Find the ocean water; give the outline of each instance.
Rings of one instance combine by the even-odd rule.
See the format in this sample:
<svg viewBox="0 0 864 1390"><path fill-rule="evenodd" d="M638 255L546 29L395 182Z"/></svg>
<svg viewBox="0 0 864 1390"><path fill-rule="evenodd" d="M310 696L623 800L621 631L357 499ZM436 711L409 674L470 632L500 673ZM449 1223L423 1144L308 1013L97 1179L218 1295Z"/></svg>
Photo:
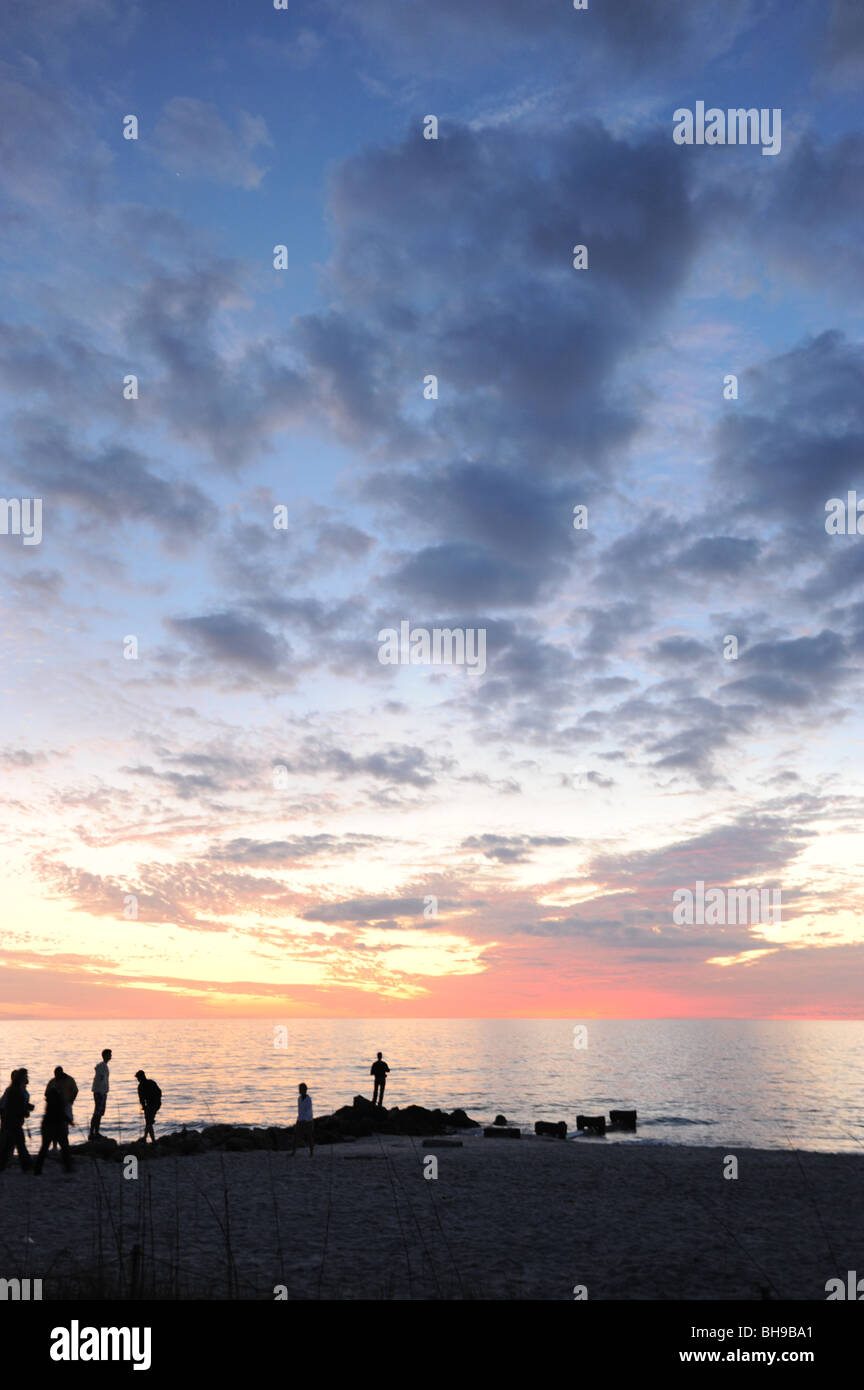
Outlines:
<svg viewBox="0 0 864 1390"><path fill-rule="evenodd" d="M140 1127L134 1072L142 1067L164 1090L156 1131L226 1122L247 1125L288 1124L296 1117L297 1083L307 1082L317 1114L325 1114L372 1090L369 1066L380 1049L391 1067L386 1104L462 1107L475 1119L488 1121L501 1111L513 1122L531 1128L535 1119L564 1120L573 1131L577 1114L608 1113L610 1108L636 1108L640 1119L637 1135L610 1137L606 1142L723 1145L838 1151L864 1151L864 1021L616 1020L293 1020L269 1019L0 1022L0 1066L4 1080L13 1067L27 1065L31 1076L31 1098L38 1103L55 1064L62 1063L82 1090L75 1109L75 1121L86 1129L90 1114L90 1082L103 1046L113 1048L110 1095L103 1133L129 1139ZM576 1025L587 1028L586 1047L573 1046Z"/></svg>

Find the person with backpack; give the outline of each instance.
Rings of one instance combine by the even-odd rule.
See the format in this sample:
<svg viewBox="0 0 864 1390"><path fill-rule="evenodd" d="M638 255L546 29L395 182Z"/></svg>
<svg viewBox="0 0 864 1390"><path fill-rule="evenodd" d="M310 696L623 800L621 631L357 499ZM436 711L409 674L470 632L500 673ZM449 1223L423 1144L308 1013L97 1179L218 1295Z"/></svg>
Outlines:
<svg viewBox="0 0 864 1390"><path fill-rule="evenodd" d="M62 1066L55 1066L53 1078L49 1082L46 1088L45 1097L47 1102L49 1090L55 1089L61 1097L68 1126L74 1125L74 1120L72 1106L78 1094L78 1087L73 1077L65 1072Z"/></svg>
<svg viewBox="0 0 864 1390"><path fill-rule="evenodd" d="M145 1124L144 1141L149 1137L155 1144L155 1136L153 1125L156 1114L161 1107L162 1099L162 1091L154 1079L148 1078L143 1070L139 1070L135 1075L138 1082L138 1096L144 1115Z"/></svg>
<svg viewBox="0 0 864 1390"><path fill-rule="evenodd" d="M55 1081L49 1082L45 1092L45 1110L41 1124L42 1142L34 1163L33 1174L39 1177L43 1168L46 1154L54 1143L59 1146L65 1172L69 1172L73 1170L68 1141L69 1114L63 1088L55 1083L57 1079L57 1071L63 1072L59 1067L55 1071Z"/></svg>

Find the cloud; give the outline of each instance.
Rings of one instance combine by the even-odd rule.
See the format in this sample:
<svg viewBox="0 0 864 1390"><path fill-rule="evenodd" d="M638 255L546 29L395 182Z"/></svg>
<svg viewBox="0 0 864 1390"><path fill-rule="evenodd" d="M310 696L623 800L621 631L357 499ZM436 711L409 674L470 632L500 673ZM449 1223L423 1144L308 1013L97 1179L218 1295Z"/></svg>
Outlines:
<svg viewBox="0 0 864 1390"><path fill-rule="evenodd" d="M842 88L858 86L864 73L864 12L857 0L833 0L821 57L821 69L835 85Z"/></svg>
<svg viewBox="0 0 864 1390"><path fill-rule="evenodd" d="M157 471L154 463L134 447L107 440L93 447L74 443L48 416L18 417L19 459L13 470L35 494L43 498L45 515L69 505L102 522L135 521L149 522L175 540L198 535L212 525L217 509L199 486Z"/></svg>
<svg viewBox="0 0 864 1390"><path fill-rule="evenodd" d="M224 862L250 864L268 864L287 868L307 859L320 856L334 859L342 857L349 857L383 843L381 837L359 834L336 836L323 833L297 837L291 840L257 841L242 837L233 839L223 845L215 846L210 850L210 858Z"/></svg>
<svg viewBox="0 0 864 1390"><path fill-rule="evenodd" d="M253 162L252 156L258 148L273 146L265 120L242 111L237 116L237 128L233 132L222 118L214 105L195 98L175 97L167 102L153 133L153 149L163 165L171 172L195 179L204 179L248 190L257 188L266 172L265 168Z"/></svg>
<svg viewBox="0 0 864 1390"><path fill-rule="evenodd" d="M372 921L379 925L390 919L399 919L409 917L423 918L426 898L393 898L379 897L354 899L320 904L301 913L304 920L319 921L330 923L364 923ZM443 900L438 902L438 910L443 911L445 907Z"/></svg>
<svg viewBox="0 0 864 1390"><path fill-rule="evenodd" d="M471 836L461 841L461 849L478 850L488 859L503 863L523 863L529 861L531 850L542 848L557 848L580 843L580 841L569 837L520 835L511 836L487 833L477 836Z"/></svg>
<svg viewBox="0 0 864 1390"><path fill-rule="evenodd" d="M270 675L280 672L291 654L287 644L279 642L272 632L250 615L230 610L185 618L165 618L165 625L207 658L221 666L238 667L248 672Z"/></svg>
<svg viewBox="0 0 864 1390"><path fill-rule="evenodd" d="M751 0L705 0L697 7L682 6L675 0L655 0L647 6L642 0L618 0L612 5L593 5L583 15L556 0L536 0L528 7L520 0L476 0L467 7L458 0L442 0L431 10L424 0L402 0L397 10L388 0L368 0L361 9L345 0L325 0L334 13L366 32L378 48L384 43L392 57L406 63L421 56L433 74L447 67L448 77L511 60L518 61L521 74L527 61L542 62L544 74L569 68L587 76L599 64L604 76L611 76L608 67L629 73L697 62L702 66L731 46L754 12Z"/></svg>
<svg viewBox="0 0 864 1390"><path fill-rule="evenodd" d="M849 674L846 645L838 633L825 629L815 636L757 643L745 649L739 658L738 667L746 673L723 686L723 692L736 698L757 698L765 704L783 706L805 706L817 702L821 705L843 677Z"/></svg>
<svg viewBox="0 0 864 1390"><path fill-rule="evenodd" d="M419 745L390 745L369 753L357 753L343 747L316 739L306 741L294 756L283 759L281 763L290 772L319 773L327 771L336 774L341 778L365 776L391 784L412 786L422 790L434 786L438 774L453 767L452 761L440 756L434 759Z"/></svg>

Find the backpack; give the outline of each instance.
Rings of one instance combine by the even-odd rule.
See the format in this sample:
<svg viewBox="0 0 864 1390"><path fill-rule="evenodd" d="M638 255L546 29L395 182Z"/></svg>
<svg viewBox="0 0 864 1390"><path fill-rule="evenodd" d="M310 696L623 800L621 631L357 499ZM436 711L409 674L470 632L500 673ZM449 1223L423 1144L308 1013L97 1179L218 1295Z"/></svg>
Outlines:
<svg viewBox="0 0 864 1390"><path fill-rule="evenodd" d="M162 1100L162 1093L161 1089L155 1081L151 1081L150 1101L155 1111L161 1108Z"/></svg>

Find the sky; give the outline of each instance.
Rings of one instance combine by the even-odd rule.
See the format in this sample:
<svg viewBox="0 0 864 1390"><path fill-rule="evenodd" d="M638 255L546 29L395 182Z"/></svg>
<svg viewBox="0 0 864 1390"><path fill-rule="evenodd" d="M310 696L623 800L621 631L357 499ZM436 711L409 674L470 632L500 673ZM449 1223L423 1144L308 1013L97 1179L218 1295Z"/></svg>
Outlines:
<svg viewBox="0 0 864 1390"><path fill-rule="evenodd" d="M0 1017L860 1017L864 934L860 865L864 539L826 531L826 502L864 488L863 8L853 0L593 0L579 12L564 0L287 0L189 0L181 6L101 0L6 0L0 76L2 498L41 500L41 539L9 523L0 538L0 859L3 863ZM782 146L676 143L674 113L697 106L781 112ZM485 632L485 666L382 663L381 633L401 626ZM673 905L700 882L725 894L740 886L781 894L781 918L677 920Z"/></svg>

